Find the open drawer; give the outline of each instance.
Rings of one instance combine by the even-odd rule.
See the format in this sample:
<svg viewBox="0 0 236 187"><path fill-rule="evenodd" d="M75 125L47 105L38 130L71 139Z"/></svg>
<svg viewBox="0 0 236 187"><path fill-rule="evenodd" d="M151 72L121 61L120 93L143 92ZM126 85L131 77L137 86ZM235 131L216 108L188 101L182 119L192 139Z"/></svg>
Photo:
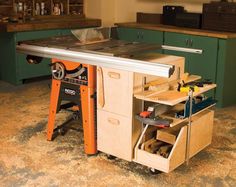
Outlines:
<svg viewBox="0 0 236 187"><path fill-rule="evenodd" d="M163 137L157 140L159 131L169 131L165 129L159 129L153 126L147 125L141 135L135 148L135 154L134 161L141 164L167 173L173 170L185 162L186 158L187 142L187 123L182 123L175 127L175 129L179 129L172 134L170 130L170 136L172 135L176 137L173 142L166 141L169 136L163 139ZM192 123L191 127L189 156L190 158L210 144L212 139L212 133L214 112L210 110L205 110L192 118ZM149 150L150 145L148 145L147 141L151 141L156 138L156 142L162 142L164 146L169 146L169 150L168 150L166 155L160 154L160 148L158 154L155 150L154 152ZM156 148L159 146L152 146Z"/></svg>

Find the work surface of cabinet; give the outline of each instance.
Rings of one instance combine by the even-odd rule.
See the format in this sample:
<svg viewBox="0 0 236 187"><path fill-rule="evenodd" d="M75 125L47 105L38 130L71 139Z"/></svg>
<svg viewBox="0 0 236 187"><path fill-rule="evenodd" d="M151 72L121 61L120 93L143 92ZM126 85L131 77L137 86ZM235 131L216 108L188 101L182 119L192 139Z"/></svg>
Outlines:
<svg viewBox="0 0 236 187"><path fill-rule="evenodd" d="M210 79L218 85L215 91L211 91L208 95L215 96L218 101L217 106L219 107L223 107L231 105L236 104L236 100L234 96L236 89L236 83L232 80L236 79L236 75L231 69L235 69L236 64L235 55L232 50L235 49L236 43L236 38L225 38L225 39L214 37L205 36L201 35L201 36L180 33L176 32L160 31L159 32L157 27L155 30L151 30L153 33L158 32L159 37L157 42L154 34L149 36L153 38L151 43L156 43L164 45L171 46L179 48L185 48L182 50L162 50L162 53L186 57L184 58L186 59L185 70L192 74L196 74L202 76L203 79ZM149 29L137 28L133 28L119 27L120 32L118 32L120 39L132 41L137 41L137 34L144 30L149 30ZM202 50L202 53L189 52L188 49L197 49ZM143 42L150 42L150 40L143 40ZM124 36L127 30L128 35ZM161 40L160 36L164 36Z"/></svg>

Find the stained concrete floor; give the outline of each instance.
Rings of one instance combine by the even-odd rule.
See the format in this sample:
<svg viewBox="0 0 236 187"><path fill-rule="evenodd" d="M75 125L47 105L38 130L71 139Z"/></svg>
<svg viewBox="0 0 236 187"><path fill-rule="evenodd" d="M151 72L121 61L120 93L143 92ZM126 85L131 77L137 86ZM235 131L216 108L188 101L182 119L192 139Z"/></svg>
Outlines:
<svg viewBox="0 0 236 187"><path fill-rule="evenodd" d="M49 79L44 81L29 83L17 87L0 81L0 182L0 186L105 186L215 186L236 186L236 106L223 109L217 109L215 117L213 141L211 145L191 159L189 166L183 165L178 168L169 174L161 173L157 175L151 175L148 169L138 164L124 161L120 159L108 160L105 154L100 153L96 156L88 157L83 153L83 136L82 132L70 131L64 136L60 136L51 142L46 141L46 126L48 114L50 83ZM58 124L69 115L67 112L62 112L58 117Z"/></svg>

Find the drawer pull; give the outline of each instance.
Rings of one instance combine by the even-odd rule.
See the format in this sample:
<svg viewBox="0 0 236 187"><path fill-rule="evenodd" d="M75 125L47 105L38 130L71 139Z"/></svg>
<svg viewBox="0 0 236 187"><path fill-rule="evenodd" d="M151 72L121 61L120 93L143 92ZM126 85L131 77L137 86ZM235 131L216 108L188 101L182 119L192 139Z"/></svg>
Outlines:
<svg viewBox="0 0 236 187"><path fill-rule="evenodd" d="M100 92L96 93L98 94L98 103L101 108L103 108L105 104L104 88L104 84L103 75L102 69L101 67L97 67L98 77L99 75L98 90Z"/></svg>
<svg viewBox="0 0 236 187"><path fill-rule="evenodd" d="M111 78L116 79L120 79L120 73L112 72L108 72L108 76Z"/></svg>
<svg viewBox="0 0 236 187"><path fill-rule="evenodd" d="M203 50L201 49L186 48L173 46L162 45L162 49L166 50L175 51L184 52L196 54L203 54Z"/></svg>
<svg viewBox="0 0 236 187"><path fill-rule="evenodd" d="M185 42L185 44L187 47L189 43L189 39L186 39Z"/></svg>
<svg viewBox="0 0 236 187"><path fill-rule="evenodd" d="M193 40L191 39L189 44L191 48L193 45Z"/></svg>
<svg viewBox="0 0 236 187"><path fill-rule="evenodd" d="M115 125L119 125L120 123L121 122L117 119L112 118L108 118L108 122L111 124Z"/></svg>

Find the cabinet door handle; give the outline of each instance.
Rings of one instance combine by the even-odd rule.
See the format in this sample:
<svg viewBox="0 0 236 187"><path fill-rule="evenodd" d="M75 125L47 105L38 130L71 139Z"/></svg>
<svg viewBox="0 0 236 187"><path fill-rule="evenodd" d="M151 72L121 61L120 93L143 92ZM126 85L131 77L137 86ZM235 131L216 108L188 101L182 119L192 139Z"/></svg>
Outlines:
<svg viewBox="0 0 236 187"><path fill-rule="evenodd" d="M186 39L185 42L185 44L187 47L189 43L189 39Z"/></svg>
<svg viewBox="0 0 236 187"><path fill-rule="evenodd" d="M112 72L108 72L108 76L111 78L116 79L120 79L120 73Z"/></svg>
<svg viewBox="0 0 236 187"><path fill-rule="evenodd" d="M107 121L111 124L115 125L119 125L120 123L121 122L117 119L113 118L108 118Z"/></svg>
<svg viewBox="0 0 236 187"><path fill-rule="evenodd" d="M100 91L96 94L98 94L98 103L101 108L103 108L105 104L104 88L104 82L102 69L101 67L97 67L98 77L99 77L98 81L99 79L98 86L98 91Z"/></svg>
<svg viewBox="0 0 236 187"><path fill-rule="evenodd" d="M140 32L138 32L137 35L137 39L141 38L140 37Z"/></svg>
<svg viewBox="0 0 236 187"><path fill-rule="evenodd" d="M144 37L144 33L141 33L141 39L145 38Z"/></svg>
<svg viewBox="0 0 236 187"><path fill-rule="evenodd" d="M193 45L193 40L191 39L189 44L191 48Z"/></svg>

